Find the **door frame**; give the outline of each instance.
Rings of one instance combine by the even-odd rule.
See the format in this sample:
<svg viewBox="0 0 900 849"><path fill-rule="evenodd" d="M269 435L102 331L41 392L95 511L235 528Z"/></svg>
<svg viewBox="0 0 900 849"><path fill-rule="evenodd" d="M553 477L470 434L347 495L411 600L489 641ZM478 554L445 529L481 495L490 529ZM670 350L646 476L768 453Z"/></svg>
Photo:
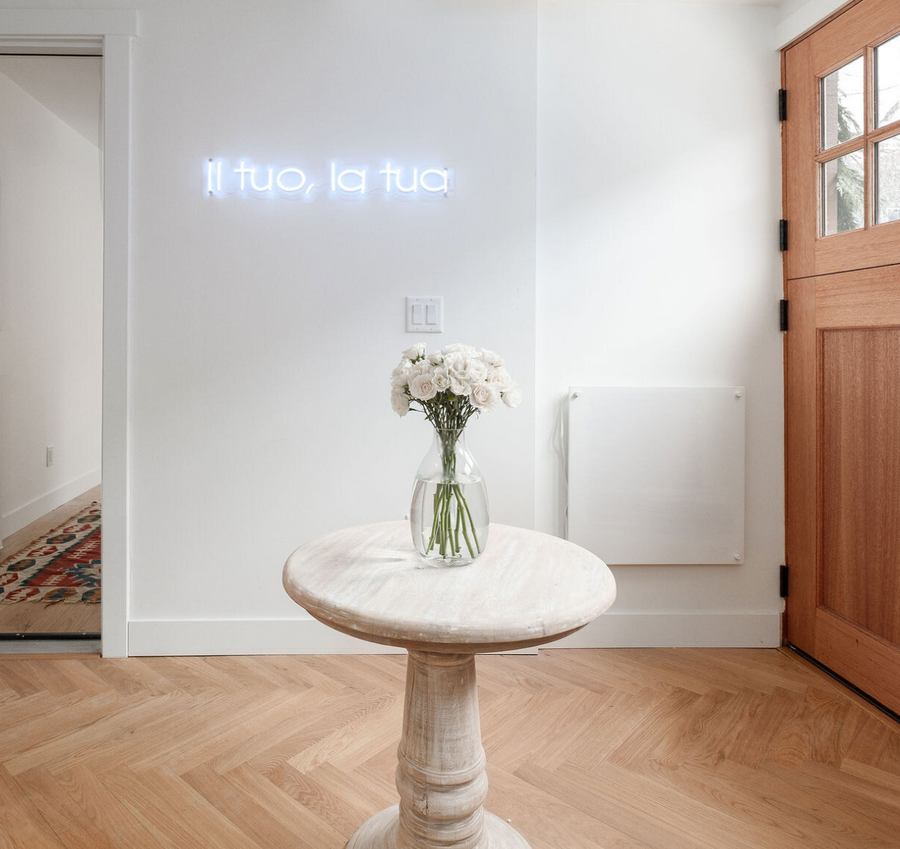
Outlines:
<svg viewBox="0 0 900 849"><path fill-rule="evenodd" d="M128 649L130 503L129 494L129 296L131 284L131 116L132 42L138 34L138 12L131 10L21 10L0 10L0 53L65 53L102 56L103 153L102 158L103 201L102 446L103 522L102 559L103 566L102 651L103 657L127 657Z"/></svg>

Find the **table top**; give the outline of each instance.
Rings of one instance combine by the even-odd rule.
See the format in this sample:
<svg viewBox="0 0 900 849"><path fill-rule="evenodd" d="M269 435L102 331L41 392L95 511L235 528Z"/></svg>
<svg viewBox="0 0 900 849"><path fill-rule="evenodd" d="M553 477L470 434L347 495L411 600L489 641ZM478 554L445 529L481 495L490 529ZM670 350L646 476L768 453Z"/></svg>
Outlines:
<svg viewBox="0 0 900 849"><path fill-rule="evenodd" d="M507 650L551 642L577 630L603 613L615 601L615 581L608 567L592 553L568 541L531 530L491 524L487 549L473 563L463 566L433 565L423 560L413 547L408 522L390 522L349 528L317 538L296 550L285 564L283 578L287 593L313 616L332 628L372 642L427 651L465 653Z"/></svg>

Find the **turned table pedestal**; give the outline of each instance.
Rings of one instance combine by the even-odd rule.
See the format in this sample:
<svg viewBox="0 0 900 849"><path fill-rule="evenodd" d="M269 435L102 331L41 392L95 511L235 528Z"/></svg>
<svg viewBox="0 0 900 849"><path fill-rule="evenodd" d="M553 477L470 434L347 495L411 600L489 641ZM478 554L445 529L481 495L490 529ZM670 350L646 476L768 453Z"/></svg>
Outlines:
<svg viewBox="0 0 900 849"><path fill-rule="evenodd" d="M501 525L491 525L488 548L474 563L459 567L429 565L414 550L406 522L390 522L347 529L314 540L293 552L284 568L284 586L290 596L318 620L337 630L371 642L407 648L408 656L404 717L395 779L401 802L366 821L351 838L346 849L528 849L528 843L508 824L483 810L488 783L481 740L474 654L541 645L572 633L602 614L615 600L615 582L607 566L593 554L573 544L545 534Z"/></svg>

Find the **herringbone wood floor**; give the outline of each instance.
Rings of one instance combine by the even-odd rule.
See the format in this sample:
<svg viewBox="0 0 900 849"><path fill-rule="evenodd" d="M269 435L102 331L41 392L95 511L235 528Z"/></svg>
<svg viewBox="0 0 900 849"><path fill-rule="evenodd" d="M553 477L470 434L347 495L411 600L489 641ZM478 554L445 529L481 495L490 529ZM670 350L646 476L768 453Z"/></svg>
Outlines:
<svg viewBox="0 0 900 849"><path fill-rule="evenodd" d="M514 824L535 849L897 849L900 845L900 727L799 659L777 650L548 650L536 656L486 656L478 659L482 725L491 785L486 807ZM405 657L396 655L184 658L12 657L0 658L0 848L37 849L44 847L174 847L340 849L363 818L396 801L392 778L401 720Z"/></svg>

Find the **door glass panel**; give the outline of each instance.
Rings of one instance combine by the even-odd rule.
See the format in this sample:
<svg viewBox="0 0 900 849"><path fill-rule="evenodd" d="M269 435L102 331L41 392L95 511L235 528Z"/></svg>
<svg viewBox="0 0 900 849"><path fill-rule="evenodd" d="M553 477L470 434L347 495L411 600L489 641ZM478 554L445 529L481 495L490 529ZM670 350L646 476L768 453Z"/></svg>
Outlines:
<svg viewBox="0 0 900 849"><path fill-rule="evenodd" d="M876 145L876 223L900 220L900 134L884 140Z"/></svg>
<svg viewBox="0 0 900 849"><path fill-rule="evenodd" d="M876 127L881 127L894 121L900 120L900 36L893 38L875 49L876 108Z"/></svg>
<svg viewBox="0 0 900 849"><path fill-rule="evenodd" d="M823 163L821 176L822 188L822 235L832 235L862 228L864 224L864 156L862 150L858 150Z"/></svg>
<svg viewBox="0 0 900 849"><path fill-rule="evenodd" d="M827 149L862 135L864 125L864 89L865 67L864 56L853 61L833 72L821 80L821 94L822 150Z"/></svg>

